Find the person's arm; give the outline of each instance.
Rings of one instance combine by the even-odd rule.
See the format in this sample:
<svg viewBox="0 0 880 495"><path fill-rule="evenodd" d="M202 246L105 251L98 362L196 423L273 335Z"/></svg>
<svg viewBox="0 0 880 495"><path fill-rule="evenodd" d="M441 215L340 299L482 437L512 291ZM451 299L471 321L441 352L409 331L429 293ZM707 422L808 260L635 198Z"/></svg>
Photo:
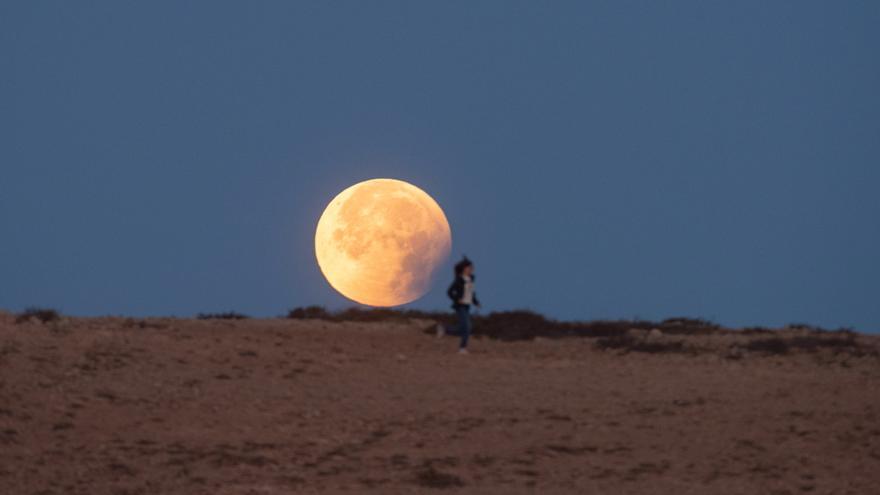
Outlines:
<svg viewBox="0 0 880 495"><path fill-rule="evenodd" d="M447 291L448 296L454 303L458 303L462 296L463 284L459 282L461 278L456 278L453 282L449 287Z"/></svg>

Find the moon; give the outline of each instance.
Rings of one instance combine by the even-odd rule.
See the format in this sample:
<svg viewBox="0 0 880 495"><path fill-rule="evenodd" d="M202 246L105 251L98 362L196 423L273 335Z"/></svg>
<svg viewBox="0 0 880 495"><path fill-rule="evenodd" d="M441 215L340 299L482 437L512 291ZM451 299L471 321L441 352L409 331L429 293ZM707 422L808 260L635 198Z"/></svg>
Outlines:
<svg viewBox="0 0 880 495"><path fill-rule="evenodd" d="M451 247L451 232L446 216L435 200L418 187L400 180L382 178L360 182L342 191L328 205L318 221L315 237L315 251L319 267L330 285L345 297L365 305L385 307L401 305L417 300L427 292L435 270L449 255Z"/></svg>

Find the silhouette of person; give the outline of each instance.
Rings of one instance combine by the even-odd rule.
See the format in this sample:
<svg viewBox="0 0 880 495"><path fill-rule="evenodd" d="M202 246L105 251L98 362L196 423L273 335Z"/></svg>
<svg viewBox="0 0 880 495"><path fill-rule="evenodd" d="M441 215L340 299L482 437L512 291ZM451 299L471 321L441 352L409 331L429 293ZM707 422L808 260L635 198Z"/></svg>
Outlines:
<svg viewBox="0 0 880 495"><path fill-rule="evenodd" d="M474 265L465 255L454 267L455 278L446 293L453 302L452 307L455 311L457 316L457 326L453 328L447 328L439 323L437 327L437 336L441 337L447 333L460 336L459 354L468 354L467 347L472 327L470 312L471 306L481 307L475 291Z"/></svg>

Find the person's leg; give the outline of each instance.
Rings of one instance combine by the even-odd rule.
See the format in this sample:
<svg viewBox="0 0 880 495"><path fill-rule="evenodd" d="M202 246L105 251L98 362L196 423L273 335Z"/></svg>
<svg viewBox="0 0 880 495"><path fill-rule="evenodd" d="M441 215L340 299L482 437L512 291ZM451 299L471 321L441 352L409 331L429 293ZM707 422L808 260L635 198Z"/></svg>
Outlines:
<svg viewBox="0 0 880 495"><path fill-rule="evenodd" d="M458 332L461 337L460 349L466 349L467 347L471 329L471 320L469 311L470 307L466 305L462 305L457 309L459 322Z"/></svg>
<svg viewBox="0 0 880 495"><path fill-rule="evenodd" d="M457 308L455 311L456 319L450 323L451 322L445 322L438 324L442 326L443 331L443 335L451 335L456 336L460 335L460 329L461 322L459 311Z"/></svg>

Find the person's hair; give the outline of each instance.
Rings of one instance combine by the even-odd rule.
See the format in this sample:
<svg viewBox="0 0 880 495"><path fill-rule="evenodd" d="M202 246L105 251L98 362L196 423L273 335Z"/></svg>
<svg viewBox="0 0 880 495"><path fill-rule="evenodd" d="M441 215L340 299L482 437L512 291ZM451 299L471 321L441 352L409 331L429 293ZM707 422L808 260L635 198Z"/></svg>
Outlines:
<svg viewBox="0 0 880 495"><path fill-rule="evenodd" d="M454 272L456 276L460 276L463 272L465 268L474 265L466 256L463 256L462 260L455 264L454 268Z"/></svg>

